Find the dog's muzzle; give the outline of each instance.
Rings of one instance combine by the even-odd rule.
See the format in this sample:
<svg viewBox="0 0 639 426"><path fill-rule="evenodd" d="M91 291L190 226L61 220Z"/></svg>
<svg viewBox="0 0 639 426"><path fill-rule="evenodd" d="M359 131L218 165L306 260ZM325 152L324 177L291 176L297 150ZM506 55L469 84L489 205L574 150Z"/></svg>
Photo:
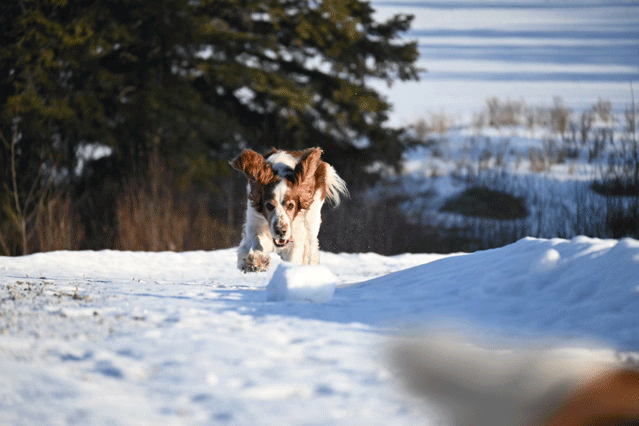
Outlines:
<svg viewBox="0 0 639 426"><path fill-rule="evenodd" d="M293 242L293 241L292 237L287 240L281 239L273 239L275 246L279 248L285 247L288 244Z"/></svg>

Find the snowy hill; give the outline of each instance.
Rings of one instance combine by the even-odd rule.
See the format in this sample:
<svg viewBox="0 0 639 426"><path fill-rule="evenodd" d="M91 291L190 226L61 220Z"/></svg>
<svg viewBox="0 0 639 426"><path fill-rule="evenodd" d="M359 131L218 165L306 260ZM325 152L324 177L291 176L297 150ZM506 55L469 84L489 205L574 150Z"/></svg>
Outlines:
<svg viewBox="0 0 639 426"><path fill-rule="evenodd" d="M518 338L546 336L563 344L586 342L623 351L639 351L639 240L599 240L579 237L569 241L526 239L499 249L460 255L405 255L386 257L373 254L322 254L322 264L335 276L337 287L331 300L321 303L290 301L266 302L266 288L280 260L274 257L270 272L244 275L235 269L235 250L185 253L56 252L15 258L0 258L0 423L12 425L99 424L314 424L318 425L359 424L435 424L439 417L406 392L388 368L384 355L390 337L418 328L443 326L443 321L459 321L484 332Z"/></svg>

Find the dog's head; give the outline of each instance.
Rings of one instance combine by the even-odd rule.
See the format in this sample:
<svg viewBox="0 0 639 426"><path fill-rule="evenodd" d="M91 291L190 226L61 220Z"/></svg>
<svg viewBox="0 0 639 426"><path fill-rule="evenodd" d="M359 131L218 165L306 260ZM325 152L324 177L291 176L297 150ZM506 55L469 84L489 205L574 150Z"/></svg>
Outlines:
<svg viewBox="0 0 639 426"><path fill-rule="evenodd" d="M311 148L304 151L280 151L273 149L264 156L252 150L246 149L231 162L232 167L243 172L249 181L249 197L252 207L266 218L275 246L282 248L292 241L292 223L299 212L309 208L313 201L314 196L326 172L325 164L320 159L323 150L317 148Z"/></svg>

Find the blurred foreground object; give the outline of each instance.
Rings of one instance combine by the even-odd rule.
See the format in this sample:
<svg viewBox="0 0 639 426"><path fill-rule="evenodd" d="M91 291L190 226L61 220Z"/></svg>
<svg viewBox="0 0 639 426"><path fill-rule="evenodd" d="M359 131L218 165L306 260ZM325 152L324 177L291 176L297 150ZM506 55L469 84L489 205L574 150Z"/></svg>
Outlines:
<svg viewBox="0 0 639 426"><path fill-rule="evenodd" d="M411 389L437 403L454 426L604 426L639 425L639 370L623 363L614 351L602 349L528 347L500 349L486 349L469 342L463 335L436 334L426 337L401 340L395 343L390 352L392 365Z"/></svg>

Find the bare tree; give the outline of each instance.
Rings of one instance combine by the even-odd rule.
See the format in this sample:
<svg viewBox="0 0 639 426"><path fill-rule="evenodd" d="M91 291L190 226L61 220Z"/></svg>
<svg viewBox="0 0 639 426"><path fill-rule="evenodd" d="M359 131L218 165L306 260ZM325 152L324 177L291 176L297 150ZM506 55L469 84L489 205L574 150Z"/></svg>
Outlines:
<svg viewBox="0 0 639 426"><path fill-rule="evenodd" d="M42 168L39 168L37 174L31 182L19 182L19 178L17 170L18 144L22 138L19 129L20 118L13 118L11 137L9 141L0 131L0 137L9 153L11 182L11 186L5 185L5 191L10 195L10 199L4 207L6 212L19 235L21 254L25 255L30 253L29 241L31 234L29 225L37 218L38 211L48 189L48 185L42 186ZM0 243L6 255L10 255L10 250L5 237L0 233ZM27 183L29 188L25 195L21 195L20 187L19 183Z"/></svg>

